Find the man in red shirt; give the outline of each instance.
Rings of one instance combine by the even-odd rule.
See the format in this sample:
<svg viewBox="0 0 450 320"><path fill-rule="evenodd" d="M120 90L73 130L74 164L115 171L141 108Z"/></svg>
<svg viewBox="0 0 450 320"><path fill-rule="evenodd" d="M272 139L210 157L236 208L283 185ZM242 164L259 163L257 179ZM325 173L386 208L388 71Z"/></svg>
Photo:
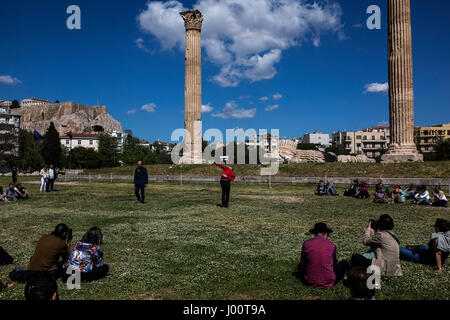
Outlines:
<svg viewBox="0 0 450 320"><path fill-rule="evenodd" d="M293 274L300 278L304 284L319 288L328 288L332 287L343 277L349 266L348 262L344 261L337 263L336 254L336 247L328 238L329 234L333 232L325 223L316 223L314 228L309 231L316 236L306 241L305 241L302 247L301 258L298 271Z"/></svg>
<svg viewBox="0 0 450 320"><path fill-rule="evenodd" d="M222 190L222 204L218 204L218 206L226 208L228 208L228 205L230 193L231 181L235 181L235 175L233 172L231 167L228 167L220 164L216 162L213 162L223 170L222 174L220 178L220 182Z"/></svg>

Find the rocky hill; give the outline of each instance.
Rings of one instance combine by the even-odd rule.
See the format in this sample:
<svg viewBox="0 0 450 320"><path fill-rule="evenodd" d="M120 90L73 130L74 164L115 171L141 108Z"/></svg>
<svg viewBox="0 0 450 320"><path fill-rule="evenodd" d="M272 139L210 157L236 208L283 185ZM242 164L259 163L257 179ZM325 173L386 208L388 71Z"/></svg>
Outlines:
<svg viewBox="0 0 450 320"><path fill-rule="evenodd" d="M73 133L92 133L98 131L102 131L106 133L112 133L114 130L122 132L121 124L107 113L107 106L95 106L91 107L71 102L49 104L41 106L25 107L17 109L18 113L21 114L21 127L31 131L36 130L43 135L52 121L56 128L61 135L69 131Z"/></svg>

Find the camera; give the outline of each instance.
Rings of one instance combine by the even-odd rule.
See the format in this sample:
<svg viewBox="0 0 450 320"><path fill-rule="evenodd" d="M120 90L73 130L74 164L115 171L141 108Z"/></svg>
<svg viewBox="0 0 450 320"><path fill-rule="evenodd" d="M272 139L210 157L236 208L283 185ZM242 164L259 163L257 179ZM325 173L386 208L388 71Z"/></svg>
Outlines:
<svg viewBox="0 0 450 320"><path fill-rule="evenodd" d="M71 241L73 237L73 233L72 228L69 228L67 232L67 235L66 242L70 242Z"/></svg>
<svg viewBox="0 0 450 320"><path fill-rule="evenodd" d="M368 221L370 222L369 223L371 227L373 230L377 230L378 226L378 221L372 219Z"/></svg>

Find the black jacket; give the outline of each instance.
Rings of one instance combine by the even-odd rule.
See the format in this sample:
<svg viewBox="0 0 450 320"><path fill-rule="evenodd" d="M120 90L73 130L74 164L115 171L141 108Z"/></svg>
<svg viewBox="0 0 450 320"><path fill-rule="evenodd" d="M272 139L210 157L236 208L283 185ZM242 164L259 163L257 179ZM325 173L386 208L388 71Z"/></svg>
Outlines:
<svg viewBox="0 0 450 320"><path fill-rule="evenodd" d="M134 184L141 185L149 184L148 183L148 173L146 168L142 166L143 167L138 167L135 169L134 178Z"/></svg>

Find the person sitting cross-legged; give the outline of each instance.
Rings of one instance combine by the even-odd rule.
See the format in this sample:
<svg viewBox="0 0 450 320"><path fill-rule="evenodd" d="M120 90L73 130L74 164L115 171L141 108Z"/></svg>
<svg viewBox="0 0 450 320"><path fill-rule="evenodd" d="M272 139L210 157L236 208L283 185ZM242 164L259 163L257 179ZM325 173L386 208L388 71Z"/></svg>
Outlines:
<svg viewBox="0 0 450 320"><path fill-rule="evenodd" d="M438 207L448 207L448 201L445 195L444 191L442 191L440 186L436 186L434 191L434 195L435 201L433 202L433 206Z"/></svg>
<svg viewBox="0 0 450 320"><path fill-rule="evenodd" d="M354 180L349 189L348 189L344 191L344 196L348 196L351 197L355 196L359 188L359 182L358 180Z"/></svg>
<svg viewBox="0 0 450 320"><path fill-rule="evenodd" d="M7 190L6 191L6 200L9 201L17 201L16 193L15 189L14 184L10 183Z"/></svg>
<svg viewBox="0 0 450 320"><path fill-rule="evenodd" d="M414 196L413 203L416 205L432 205L432 201L425 185L423 185L419 187L418 193Z"/></svg>
<svg viewBox="0 0 450 320"><path fill-rule="evenodd" d="M394 187L392 194L392 196L394 203L398 203L400 204L405 203L406 199L405 196L405 192L400 188L402 187L398 184L397 183Z"/></svg>
<svg viewBox="0 0 450 320"><path fill-rule="evenodd" d="M400 255L403 260L424 264L437 267L437 273L441 273L444 264L450 252L450 232L449 228L450 226L448 221L443 219L437 219L434 226L436 232L431 235L431 239L428 246L421 245L417 246L409 246L400 249Z"/></svg>
<svg viewBox="0 0 450 320"><path fill-rule="evenodd" d="M333 230L329 229L325 223L316 223L314 228L308 231L316 236L308 240L303 243L300 262L296 270L293 274L302 281L305 285L309 285L316 288L329 288L334 286L338 281L342 279L348 269L349 265L347 261L342 261L338 263L336 256L336 247L328 238L329 234L333 232Z"/></svg>
<svg viewBox="0 0 450 320"><path fill-rule="evenodd" d="M354 196L355 198L360 199L366 199L370 197L368 190L368 185L366 182L362 182L358 189L358 190Z"/></svg>
<svg viewBox="0 0 450 320"><path fill-rule="evenodd" d="M322 196L322 195L326 195L326 188L325 184L323 180L320 180L318 185L315 191L314 190L315 195Z"/></svg>
<svg viewBox="0 0 450 320"><path fill-rule="evenodd" d="M28 267L16 267L10 274L10 279L20 282L25 282L35 275L42 273L50 273L54 278L59 278L65 275L65 270L63 267L69 256L70 252L70 244L72 237L72 230L65 224L62 223L57 225L52 233L41 236L37 244L33 255L29 262Z"/></svg>
<svg viewBox="0 0 450 320"><path fill-rule="evenodd" d="M80 241L76 244L74 249L70 255L66 264L67 268L67 273L70 274L72 270L79 270L81 273L81 280L89 282L103 278L109 272L109 265L104 264L103 255L100 245L102 244L103 236L100 228L96 227L92 227L85 233Z"/></svg>
<svg viewBox="0 0 450 320"><path fill-rule="evenodd" d="M326 190L326 194L328 195L335 196L339 196L338 192L334 184L331 180L332 179L328 179L327 181Z"/></svg>
<svg viewBox="0 0 450 320"><path fill-rule="evenodd" d="M19 183L17 183L15 190L16 194L16 198L19 200L25 200L29 199L29 195L27 190Z"/></svg>

